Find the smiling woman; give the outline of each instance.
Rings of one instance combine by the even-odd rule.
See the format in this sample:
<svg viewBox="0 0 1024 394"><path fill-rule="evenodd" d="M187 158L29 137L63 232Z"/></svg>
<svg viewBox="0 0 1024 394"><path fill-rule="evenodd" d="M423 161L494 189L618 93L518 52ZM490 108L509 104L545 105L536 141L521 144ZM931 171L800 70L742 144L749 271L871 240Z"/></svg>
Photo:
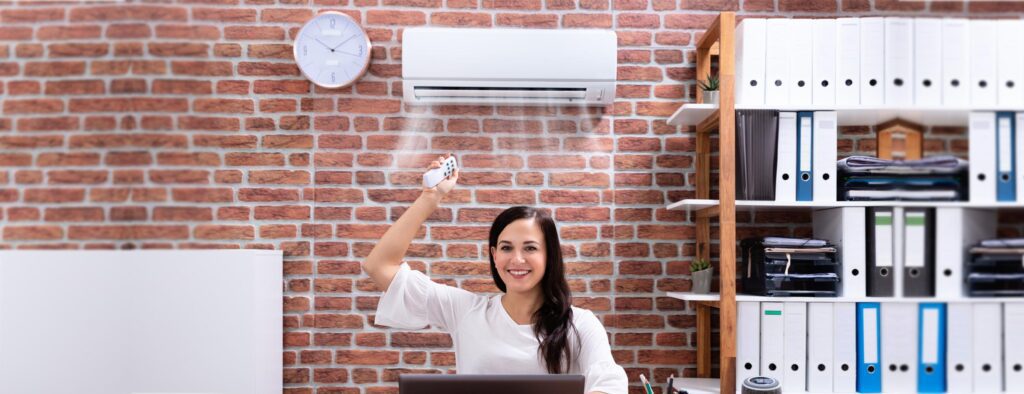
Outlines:
<svg viewBox="0 0 1024 394"><path fill-rule="evenodd" d="M497 216L489 233L490 268L495 283L504 294L493 296L478 295L465 290L433 282L424 274L410 269L402 260L418 229L457 183L458 170L433 188L426 188L418 199L388 230L367 258L363 268L378 285L386 290L378 306L375 323L396 328L417 329L430 325L451 334L455 348L457 372L463 374L576 374L585 376L586 393L626 394L628 384L625 372L613 359L604 327L592 312L572 306L572 297L565 276L560 244L555 223L545 211L522 206L509 208ZM438 168L445 157L441 157L429 167Z"/></svg>

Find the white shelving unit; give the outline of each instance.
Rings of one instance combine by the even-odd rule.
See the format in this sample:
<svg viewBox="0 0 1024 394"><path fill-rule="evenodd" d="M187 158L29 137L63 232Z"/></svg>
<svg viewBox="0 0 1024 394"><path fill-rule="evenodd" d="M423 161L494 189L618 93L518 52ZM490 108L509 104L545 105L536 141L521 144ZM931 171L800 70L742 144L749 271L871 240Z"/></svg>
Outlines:
<svg viewBox="0 0 1024 394"><path fill-rule="evenodd" d="M958 298L912 297L773 297L737 294L736 301L757 302L806 302L829 303L847 303L870 302L893 303L966 303L987 302L1010 303L1024 303L1024 298L1012 297L970 298L966 297ZM719 301L718 294L697 294L686 292L667 292L669 297L687 301Z"/></svg>
<svg viewBox="0 0 1024 394"><path fill-rule="evenodd" d="M985 108L930 106L925 107L919 106L897 107L883 105L879 106L852 106L838 107L834 106L750 105L742 105L736 104L736 110L765 109L770 109L782 111L837 111L839 126L852 126L875 125L895 118L899 118L927 126L966 126L970 112L977 111L1020 111L1024 110L1020 108L991 107ZM717 104L709 104L684 103L668 120L668 124L673 125L690 126L697 125L719 108Z"/></svg>
<svg viewBox="0 0 1024 394"><path fill-rule="evenodd" d="M818 202L812 201L794 202L738 200L734 203L737 209L752 209L761 208L784 209L822 209L852 207L905 207L938 208L944 207L959 208L990 209L1024 209L1024 203L1020 202L1004 203L980 203L965 201L953 201L949 202L933 201L920 202L912 201L852 201ZM668 205L668 210L694 209L694 210L717 206L719 200L701 199L686 199Z"/></svg>

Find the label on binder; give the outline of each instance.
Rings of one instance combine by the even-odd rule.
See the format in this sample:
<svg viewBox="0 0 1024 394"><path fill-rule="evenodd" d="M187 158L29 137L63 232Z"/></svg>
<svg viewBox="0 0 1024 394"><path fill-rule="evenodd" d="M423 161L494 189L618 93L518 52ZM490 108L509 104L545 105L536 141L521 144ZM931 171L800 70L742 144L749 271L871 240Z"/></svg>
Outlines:
<svg viewBox="0 0 1024 394"><path fill-rule="evenodd" d="M921 354L922 362L926 364L935 364L939 362L938 357L938 346L939 340L938 336L939 320L939 309L929 308L922 311L922 318L921 327L923 327L922 334L922 347Z"/></svg>
<svg viewBox="0 0 1024 394"><path fill-rule="evenodd" d="M878 334L877 329L878 325L877 318L878 309L874 308L865 308L863 311L863 339L864 341L862 350L863 352L863 362L867 364L878 363Z"/></svg>

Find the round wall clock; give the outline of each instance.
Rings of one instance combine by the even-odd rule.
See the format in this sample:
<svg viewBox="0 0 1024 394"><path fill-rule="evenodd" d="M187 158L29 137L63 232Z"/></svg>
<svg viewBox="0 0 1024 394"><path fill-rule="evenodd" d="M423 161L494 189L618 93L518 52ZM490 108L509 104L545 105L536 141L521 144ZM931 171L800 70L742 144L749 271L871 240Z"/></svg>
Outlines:
<svg viewBox="0 0 1024 394"><path fill-rule="evenodd" d="M371 44L367 35L360 25L348 15L335 11L327 11L317 15L301 28L296 38L293 48L294 58L304 76L318 86L329 88L336 88L346 86L359 79L366 71L369 65Z"/></svg>

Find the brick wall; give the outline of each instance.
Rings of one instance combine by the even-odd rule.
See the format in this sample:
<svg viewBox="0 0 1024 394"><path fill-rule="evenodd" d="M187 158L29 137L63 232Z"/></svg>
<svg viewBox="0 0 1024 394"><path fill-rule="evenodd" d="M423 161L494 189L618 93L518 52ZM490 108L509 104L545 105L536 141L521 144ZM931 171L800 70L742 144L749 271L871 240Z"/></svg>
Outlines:
<svg viewBox="0 0 1024 394"><path fill-rule="evenodd" d="M666 203L693 195L693 133L665 125L665 119L694 88L693 43L718 10L738 10L745 15L819 16L896 14L989 16L1024 13L1024 3L913 2L845 0L354 0L186 0L103 4L0 1L0 215L3 248L272 248L285 250L285 384L289 393L394 393L396 376L403 371L442 372L455 368L450 339L445 334L382 329L371 325L379 291L359 272L359 263L390 224L417 195L417 177L429 158L446 151L457 151L464 170L460 186L424 228L408 254L410 263L441 281L479 292L494 292L484 254L486 231L495 214L512 203L549 207L559 223L577 304L596 311L610 332L615 356L633 378L640 373L657 377L694 374L694 315L681 302L661 296L666 291L689 289L687 265L693 254L694 225L682 213L665 211ZM401 101L401 30L417 25L531 28L607 28L619 32L618 100L609 108L407 107ZM293 34L315 11L340 8L364 24L375 46L370 72L352 88L317 89L300 77L290 53ZM805 234L809 216L761 212L740 215L741 236L769 231ZM965 152L962 129L929 134L928 152ZM844 129L840 152L872 151L872 133L865 128Z"/></svg>

